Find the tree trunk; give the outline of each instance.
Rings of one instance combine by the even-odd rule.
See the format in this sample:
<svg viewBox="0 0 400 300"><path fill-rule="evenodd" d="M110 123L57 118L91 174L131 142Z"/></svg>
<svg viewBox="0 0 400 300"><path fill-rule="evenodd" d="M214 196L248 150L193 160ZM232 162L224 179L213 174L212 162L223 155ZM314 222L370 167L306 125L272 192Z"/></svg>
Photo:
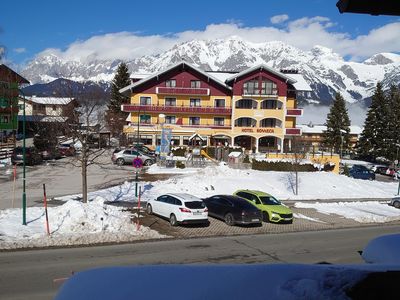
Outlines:
<svg viewBox="0 0 400 300"><path fill-rule="evenodd" d="M88 199L87 188L87 164L86 151L85 147L83 147L82 152L82 159L81 163L82 169L81 167L82 183L82 199L83 203L87 203Z"/></svg>

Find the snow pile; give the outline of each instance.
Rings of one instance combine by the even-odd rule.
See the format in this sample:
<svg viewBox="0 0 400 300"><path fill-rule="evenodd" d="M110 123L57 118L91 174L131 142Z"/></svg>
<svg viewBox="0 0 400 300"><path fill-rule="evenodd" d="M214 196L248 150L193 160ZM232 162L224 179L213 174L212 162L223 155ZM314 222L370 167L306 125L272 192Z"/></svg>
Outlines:
<svg viewBox="0 0 400 300"><path fill-rule="evenodd" d="M361 223L383 223L398 220L400 220L400 210L396 208L390 206L386 203L378 202L379 201L362 202L356 201L358 202L348 202L326 203L316 203L296 202L294 206L297 208L311 208L315 209L319 212L326 214L335 214L340 215L346 218L354 220Z"/></svg>
<svg viewBox="0 0 400 300"><path fill-rule="evenodd" d="M32 247L60 246L78 244L86 244L129 241L140 239L161 238L165 236L163 236L154 231L142 226L138 229L136 225L131 220L131 213L122 211L122 208L104 204L104 199L100 197L96 197L94 201L85 204L80 202L71 200L61 206L48 208L50 236L47 235L45 227L45 212L43 207L33 207L27 208L27 225L22 225L22 209L14 209L0 210L0 249L8 249Z"/></svg>
<svg viewBox="0 0 400 300"><path fill-rule="evenodd" d="M362 258L368 263L387 264L391 264L400 265L400 234L391 234L378 237L370 241L364 249L362 253Z"/></svg>

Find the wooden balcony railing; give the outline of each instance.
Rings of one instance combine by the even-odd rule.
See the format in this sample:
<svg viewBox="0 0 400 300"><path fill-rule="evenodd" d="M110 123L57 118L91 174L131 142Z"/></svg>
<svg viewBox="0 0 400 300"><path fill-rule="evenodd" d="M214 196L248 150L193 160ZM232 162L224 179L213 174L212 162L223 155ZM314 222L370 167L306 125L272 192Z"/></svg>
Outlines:
<svg viewBox="0 0 400 300"><path fill-rule="evenodd" d="M152 105L144 105L126 104L122 104L122 111L127 112L140 112L169 113L180 113L203 114L226 115L231 115L233 109L225 107L201 107L179 106Z"/></svg>
<svg viewBox="0 0 400 300"><path fill-rule="evenodd" d="M304 115L303 114L303 109L299 108L295 108L297 109L287 109L287 116L292 116L296 117Z"/></svg>
<svg viewBox="0 0 400 300"><path fill-rule="evenodd" d="M210 89L206 88L193 88L173 87L156 87L156 93L158 94L177 95L191 95L206 96L210 95Z"/></svg>

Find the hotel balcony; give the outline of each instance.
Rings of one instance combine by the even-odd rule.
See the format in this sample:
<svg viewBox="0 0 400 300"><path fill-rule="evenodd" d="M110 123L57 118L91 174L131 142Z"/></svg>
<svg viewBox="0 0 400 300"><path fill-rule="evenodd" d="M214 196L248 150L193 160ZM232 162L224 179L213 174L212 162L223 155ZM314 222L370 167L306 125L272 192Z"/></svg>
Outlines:
<svg viewBox="0 0 400 300"><path fill-rule="evenodd" d="M121 107L122 111L127 112L139 112L137 111L143 112L166 113L201 114L225 115L231 115L233 109L225 107L201 107L179 106L152 105L123 104Z"/></svg>
<svg viewBox="0 0 400 300"><path fill-rule="evenodd" d="M285 135L296 136L301 136L302 132L300 128L286 128L286 132Z"/></svg>
<svg viewBox="0 0 400 300"><path fill-rule="evenodd" d="M224 125L198 125L178 124L174 124L164 123L163 126L165 128L186 128L191 129L189 128L204 129L211 129L230 130L232 126ZM160 131L161 129L161 124L140 123L139 126L139 130L146 131ZM129 124L131 125L124 125L124 131L136 131L138 126L137 122L133 122Z"/></svg>
<svg viewBox="0 0 400 300"><path fill-rule="evenodd" d="M267 91L266 90L258 89L242 89L242 96L253 97L278 97L278 90L272 90L271 93L267 93Z"/></svg>
<svg viewBox="0 0 400 300"><path fill-rule="evenodd" d="M287 109L286 115L290 117L298 117L303 115L303 109L298 108L295 108L291 109Z"/></svg>
<svg viewBox="0 0 400 300"><path fill-rule="evenodd" d="M209 96L210 94L210 89L206 88L192 88L172 87L156 87L156 93L158 94L173 95L181 95L202 96Z"/></svg>

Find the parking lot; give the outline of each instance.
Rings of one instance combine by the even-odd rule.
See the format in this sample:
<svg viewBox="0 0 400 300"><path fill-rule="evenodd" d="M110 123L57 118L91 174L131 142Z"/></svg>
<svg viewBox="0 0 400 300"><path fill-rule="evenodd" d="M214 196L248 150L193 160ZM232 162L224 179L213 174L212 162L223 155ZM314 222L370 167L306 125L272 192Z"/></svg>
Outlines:
<svg viewBox="0 0 400 300"><path fill-rule="evenodd" d="M173 227L169 224L169 221L153 215L149 215L143 212L141 213L140 223L168 236L176 238L190 238L216 236L225 236L251 234L268 234L292 232L298 232L324 230L347 228L366 226L385 226L395 224L400 224L400 221L388 222L379 224L375 223L360 223L353 220L344 218L341 216L333 214L329 215L320 213L313 209L307 209L290 207L293 211L295 218L293 224L279 224L263 222L261 227L247 226L228 226L222 221L209 216L210 226L192 225L184 225Z"/></svg>

